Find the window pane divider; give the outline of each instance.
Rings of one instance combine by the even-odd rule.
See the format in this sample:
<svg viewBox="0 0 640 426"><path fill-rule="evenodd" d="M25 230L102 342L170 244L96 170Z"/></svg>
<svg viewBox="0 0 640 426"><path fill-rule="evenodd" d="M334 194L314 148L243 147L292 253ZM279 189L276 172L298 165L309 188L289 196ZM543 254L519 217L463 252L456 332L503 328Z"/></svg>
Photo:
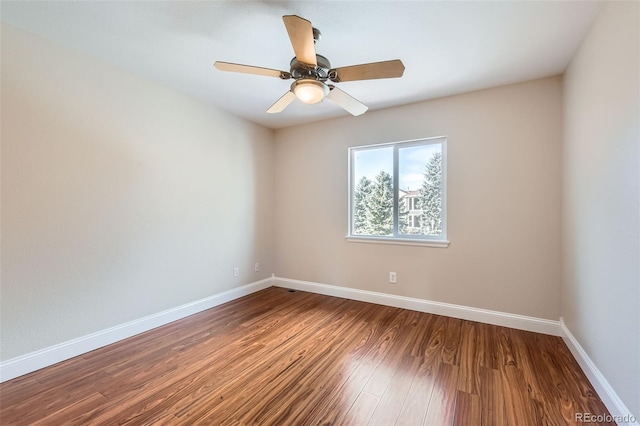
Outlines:
<svg viewBox="0 0 640 426"><path fill-rule="evenodd" d="M393 214L393 234L396 238L399 234L399 164L398 145L394 145L393 148Z"/></svg>

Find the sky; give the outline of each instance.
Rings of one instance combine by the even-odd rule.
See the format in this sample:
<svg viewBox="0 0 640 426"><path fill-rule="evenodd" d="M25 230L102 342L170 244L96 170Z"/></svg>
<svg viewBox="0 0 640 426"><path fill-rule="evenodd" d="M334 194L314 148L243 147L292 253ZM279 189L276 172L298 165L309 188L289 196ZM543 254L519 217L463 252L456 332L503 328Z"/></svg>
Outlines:
<svg viewBox="0 0 640 426"><path fill-rule="evenodd" d="M406 190L418 190L421 186L426 163L434 153L441 150L441 144L432 144L428 145L412 146L399 148L399 184L401 189ZM354 176L356 185L363 175L373 181L378 173L383 170L392 175L393 167L393 146L386 146L384 147L356 151L354 165Z"/></svg>

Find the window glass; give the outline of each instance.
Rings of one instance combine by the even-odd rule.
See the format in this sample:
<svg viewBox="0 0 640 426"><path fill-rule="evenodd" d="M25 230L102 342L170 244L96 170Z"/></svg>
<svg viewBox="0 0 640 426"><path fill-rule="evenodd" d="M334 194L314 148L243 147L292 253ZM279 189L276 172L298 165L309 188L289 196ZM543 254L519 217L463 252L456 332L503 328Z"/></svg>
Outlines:
<svg viewBox="0 0 640 426"><path fill-rule="evenodd" d="M393 236L393 227L394 205L393 198L394 194L393 183L393 147L384 147L355 151L353 160L354 168L354 179L355 185L353 203L353 234L358 235Z"/></svg>

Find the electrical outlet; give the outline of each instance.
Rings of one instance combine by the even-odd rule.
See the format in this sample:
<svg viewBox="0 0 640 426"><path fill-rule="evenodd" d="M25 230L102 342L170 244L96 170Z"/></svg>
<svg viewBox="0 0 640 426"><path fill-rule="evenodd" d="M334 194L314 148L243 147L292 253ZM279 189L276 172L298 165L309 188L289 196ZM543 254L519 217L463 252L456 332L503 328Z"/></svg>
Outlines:
<svg viewBox="0 0 640 426"><path fill-rule="evenodd" d="M394 284L398 281L397 280L396 272L390 272L389 275L389 282Z"/></svg>
<svg viewBox="0 0 640 426"><path fill-rule="evenodd" d="M233 271L233 275L234 277L238 277L239 275L239 269L238 267L234 267Z"/></svg>
<svg viewBox="0 0 640 426"><path fill-rule="evenodd" d="M259 272L259 268L260 269L259 263L256 262L254 265L254 272Z"/></svg>

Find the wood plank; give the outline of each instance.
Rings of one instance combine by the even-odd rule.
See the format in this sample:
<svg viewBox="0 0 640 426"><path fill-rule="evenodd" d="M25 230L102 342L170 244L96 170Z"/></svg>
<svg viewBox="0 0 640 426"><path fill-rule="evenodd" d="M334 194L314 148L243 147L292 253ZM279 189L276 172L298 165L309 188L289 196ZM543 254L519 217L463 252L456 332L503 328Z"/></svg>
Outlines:
<svg viewBox="0 0 640 426"><path fill-rule="evenodd" d="M481 413L482 421L482 425L505 426L508 424L506 419L504 403L504 398L502 380L501 374L499 370L481 367L480 372L480 401L482 409Z"/></svg>
<svg viewBox="0 0 640 426"><path fill-rule="evenodd" d="M405 350L410 344L413 339L413 335L417 330L410 326L401 328L401 332L397 338L396 344L400 350L390 351L384 359L378 365L375 372L365 386L365 391L382 397L393 377L397 373L397 369L406 367L402 360L405 354Z"/></svg>
<svg viewBox="0 0 640 426"><path fill-rule="evenodd" d="M67 419L73 419L86 412L91 410L95 407L105 403L106 397L98 393L91 393L83 396L83 397L72 404L65 405L57 411L49 414L42 418L36 421L28 422L31 426L47 426L61 424L73 425L74 424L81 425L82 423L69 422ZM26 424L27 422L26 418L21 418L18 423Z"/></svg>
<svg viewBox="0 0 640 426"><path fill-rule="evenodd" d="M478 355L480 366L493 369L498 369L498 348L497 339L499 327L494 325L478 323Z"/></svg>
<svg viewBox="0 0 640 426"><path fill-rule="evenodd" d="M461 341L461 329L463 321L455 318L448 318L445 327L445 339L442 351L442 362L458 366L460 361L459 356Z"/></svg>
<svg viewBox="0 0 640 426"><path fill-rule="evenodd" d="M369 424L384 426L396 424L398 418L408 396L412 383L415 378L421 363L421 359L420 359L407 354L403 355L394 369L395 372L376 408L376 409ZM414 424L418 424L421 419L417 419Z"/></svg>
<svg viewBox="0 0 640 426"><path fill-rule="evenodd" d="M10 405L11 409L11 413L5 413L2 409L2 420L8 422L16 421L23 424L28 424L51 416L68 406L72 406L80 403L86 398L87 394L98 394L97 389L92 385L107 374L100 370L87 376L81 376L70 382L65 387L44 387L39 391L33 393L25 394L21 401L17 401ZM5 401L1 401L4 407Z"/></svg>
<svg viewBox="0 0 640 426"><path fill-rule="evenodd" d="M427 345L433 332L434 327L437 319L443 317L430 314L422 314L418 316L416 324L418 331L412 344L409 350L411 356L422 357L427 349Z"/></svg>
<svg viewBox="0 0 640 426"><path fill-rule="evenodd" d="M498 365L500 369L507 367L518 367L516 362L516 358L514 352L514 348L512 336L511 329L503 327L497 327L498 345Z"/></svg>
<svg viewBox="0 0 640 426"><path fill-rule="evenodd" d="M428 409L428 401L430 401L440 363L429 360L422 359L420 366L414 377L410 388L400 413L396 420L396 424L410 426L422 424L426 417Z"/></svg>
<svg viewBox="0 0 640 426"><path fill-rule="evenodd" d="M439 363L442 359L442 353L446 335L446 330L447 318L442 316L437 316L431 328L431 333L427 336L429 338L424 345L420 354L424 359Z"/></svg>
<svg viewBox="0 0 640 426"><path fill-rule="evenodd" d="M33 377L42 370L38 372L29 374L6 382L6 385L0 384L0 402L12 407L24 400L24 395L31 395L40 393L45 391L45 386Z"/></svg>
<svg viewBox="0 0 640 426"><path fill-rule="evenodd" d="M508 424L529 425L535 426L538 420L535 407L533 401L530 397L524 374L521 370L512 366L507 366L502 372L502 380L506 420Z"/></svg>
<svg viewBox="0 0 640 426"><path fill-rule="evenodd" d="M478 395L460 391L457 392L454 420L454 426L482 425L480 397ZM515 423L514 425L519 425L519 423Z"/></svg>
<svg viewBox="0 0 640 426"><path fill-rule="evenodd" d="M463 321L461 329L461 336L459 360L459 369L457 389L466 393L470 393L478 395L479 391L479 371L481 367L481 356L484 348L480 348L482 343L478 340L478 324L470 321Z"/></svg>
<svg viewBox="0 0 640 426"><path fill-rule="evenodd" d="M435 382L431 396L424 425L437 425L444 426L453 424L455 411L455 404L457 393L456 385L457 385L458 366L447 363L441 363L438 367L438 372L435 378Z"/></svg>
<svg viewBox="0 0 640 426"><path fill-rule="evenodd" d="M365 392L361 392L361 393L346 414L345 418L334 424L337 425L364 425L368 424L380 399L380 396Z"/></svg>
<svg viewBox="0 0 640 426"><path fill-rule="evenodd" d="M541 392L538 380L539 372L536 372L535 365L530 357L535 356L535 352L530 352L527 347L527 340L533 333L520 330L510 329L509 332L510 332L513 344L513 354L515 359L515 363L522 372L526 387L528 390L528 395L531 400L537 400L541 399Z"/></svg>

